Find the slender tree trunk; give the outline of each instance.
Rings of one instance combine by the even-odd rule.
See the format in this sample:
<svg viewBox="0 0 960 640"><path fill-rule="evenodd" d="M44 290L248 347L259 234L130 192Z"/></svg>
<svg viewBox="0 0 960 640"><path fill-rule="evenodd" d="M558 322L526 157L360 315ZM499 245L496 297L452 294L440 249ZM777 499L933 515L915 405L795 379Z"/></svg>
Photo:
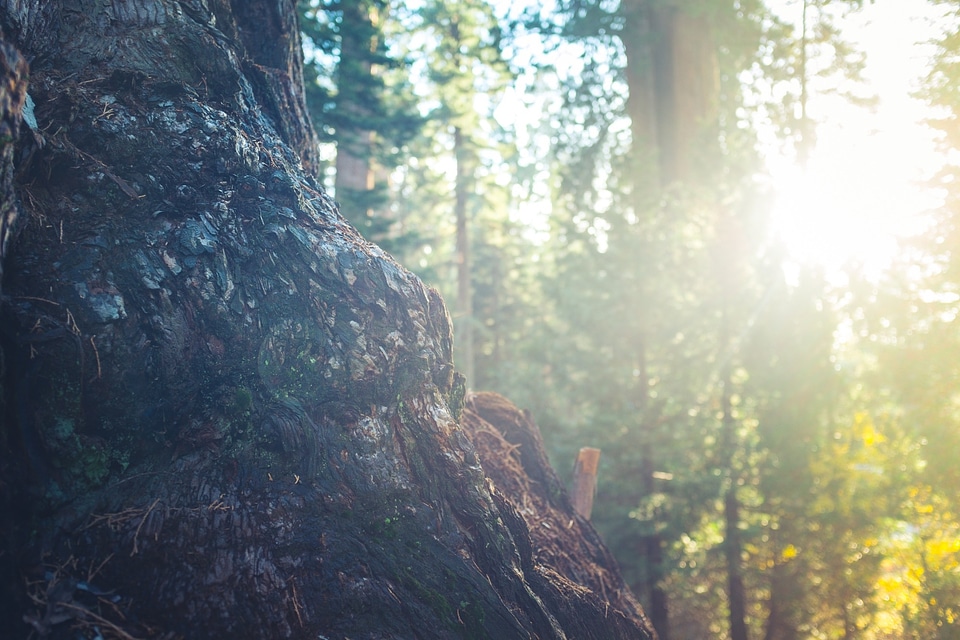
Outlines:
<svg viewBox="0 0 960 640"><path fill-rule="evenodd" d="M649 610L648 614L661 640L667 640L671 639L669 612L669 602L668 595L663 587L662 581L665 576L663 541L661 535L655 531L641 538L641 548L645 566L646 585L649 596ZM646 495L652 495L655 490L653 474L655 469L652 448L649 444L644 444L641 459L642 476Z"/></svg>
<svg viewBox="0 0 960 640"><path fill-rule="evenodd" d="M340 60L338 67L338 85L337 108L340 112L342 125L338 135L335 182L335 193L341 205L358 211L362 210L367 216L373 215L364 196L374 188L375 176L372 161L374 133L351 125L349 121L362 122L370 113L364 102L364 90L371 85L372 64L369 57L377 44L369 39L374 30L371 8L367 2L347 2L340 5L342 11Z"/></svg>
<svg viewBox="0 0 960 640"><path fill-rule="evenodd" d="M724 512L725 534L724 547L727 565L729 615L731 640L748 640L748 633L746 625L746 606L741 564L742 547L739 530L739 503L736 493L736 487L732 486L727 490L724 500Z"/></svg>
<svg viewBox="0 0 960 640"><path fill-rule="evenodd" d="M784 624L780 590L781 590L781 580L782 564L774 559L772 568L770 572L769 595L767 606L767 619L765 625L764 640L777 640L781 637L780 631ZM775 551L778 549L774 546Z"/></svg>
<svg viewBox="0 0 960 640"><path fill-rule="evenodd" d="M769 596L767 608L767 618L765 626L764 640L796 640L800 635L792 618L791 604L796 600L795 595L792 591L795 587L786 563L776 559L770 573ZM781 551L780 545L775 544L774 548L777 553Z"/></svg>
<svg viewBox="0 0 960 640"><path fill-rule="evenodd" d="M486 306L479 311L473 310L478 320L477 326L483 332L480 337L474 336L474 342L490 345L486 348L480 349L475 343L474 352L474 367L478 380L473 384L474 388L492 388L502 374L501 367L504 356L508 349L507 320L504 316L510 313L509 304L501 298L505 288L505 277L503 271L504 256L498 251L492 256L487 256L486 265L490 270L489 274L488 291L489 298Z"/></svg>
<svg viewBox="0 0 960 640"><path fill-rule="evenodd" d="M857 626L855 618L851 616L849 608L849 601L844 598L844 602L839 605L841 612L841 617L843 621L844 631L843 640L854 640L858 635L859 630Z"/></svg>
<svg viewBox="0 0 960 640"><path fill-rule="evenodd" d="M459 324L456 335L457 361L458 369L464 374L468 385L475 385L474 340L473 296L469 224L467 206L469 183L466 148L463 133L460 127L454 127L456 244L457 266L457 317Z"/></svg>
<svg viewBox="0 0 960 640"><path fill-rule="evenodd" d="M725 361L720 375L721 411L719 443L721 464L727 484L723 493L724 511L724 553L727 571L727 590L729 613L730 640L748 640L748 631L746 625L746 602L742 571L742 556L743 550L740 532L740 506L737 493L740 475L737 468L736 452L738 447L737 422L733 414L732 395L732 359L734 354L728 351L734 344L730 315L730 296L738 287L739 246L733 220L721 216L718 235L715 270L719 274L718 285L721 303L720 310L718 345L726 352Z"/></svg>
<svg viewBox="0 0 960 640"><path fill-rule="evenodd" d="M668 595L663 587L662 581L665 576L663 539L654 525L652 529L638 538L638 554L643 560L643 592L646 596L647 613L661 640L670 640L669 605ZM644 495L651 496L656 492L654 475L655 461L653 442L654 430L651 426L655 421L650 415L649 407L650 403L648 379L649 375L647 366L645 342L640 341L636 350L638 355L637 368L639 372L636 397L638 421L636 442L640 448L640 461L639 476Z"/></svg>
<svg viewBox="0 0 960 640"><path fill-rule="evenodd" d="M735 219L728 213L720 213L718 224L714 264L720 301L718 343L722 353L726 353L720 376L720 390L721 416L719 428L720 458L727 486L724 491L724 548L727 571L727 589L729 613L730 640L748 640L748 630L746 624L746 599L742 568L743 548L740 531L740 505L737 493L741 475L737 453L739 449L738 423L733 411L733 382L732 375L736 344L736 338L731 326L732 298L742 282L742 235Z"/></svg>
<svg viewBox="0 0 960 640"><path fill-rule="evenodd" d="M807 62L808 34L807 24L808 16L809 0L802 0L801 25L800 60L799 76L800 82L800 121L799 126L798 163L802 171L806 169L813 144L813 134L811 124L807 114L808 92Z"/></svg>

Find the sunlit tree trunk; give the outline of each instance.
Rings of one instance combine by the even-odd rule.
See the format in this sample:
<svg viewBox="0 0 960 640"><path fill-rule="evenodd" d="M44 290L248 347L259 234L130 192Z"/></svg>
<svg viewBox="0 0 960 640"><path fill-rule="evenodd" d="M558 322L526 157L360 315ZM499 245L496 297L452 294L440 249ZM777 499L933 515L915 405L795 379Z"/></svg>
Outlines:
<svg viewBox="0 0 960 640"><path fill-rule="evenodd" d="M646 0L633 0L620 6L625 21L621 38L627 58L626 75L629 92L627 109L631 119L632 146L631 155L634 168L633 197L635 215L642 216L657 193L691 177L697 135L715 116L718 87L716 57L708 25L704 19L690 16L674 7ZM663 640L670 639L668 597L663 588L663 542L660 535L653 531L640 543L644 560L649 609L648 614ZM658 418L650 413L648 371L645 337L641 334L637 339L638 384L636 401L643 441L641 466L645 491L653 494L656 453L653 443L653 426Z"/></svg>
<svg viewBox="0 0 960 640"><path fill-rule="evenodd" d="M454 128L455 184L456 255L457 261L457 297L456 314L458 325L456 336L456 351L458 368L466 378L469 386L476 385L474 357L474 331L473 296L469 224L467 206L470 181L468 172L467 151L462 129L458 126Z"/></svg>
<svg viewBox="0 0 960 640"><path fill-rule="evenodd" d="M656 191L663 182L659 158L663 129L661 113L666 107L662 95L666 89L665 70L667 62L663 58L665 52L661 42L664 36L658 10L645 0L631 0L622 4L625 22L621 39L627 57L626 76L629 91L627 109L631 122L632 145L631 154L634 170L634 207L642 211L644 191Z"/></svg>
<svg viewBox="0 0 960 640"><path fill-rule="evenodd" d="M665 187L677 182L690 179L698 150L696 142L705 126L711 126L716 117L719 88L719 73L715 46L708 21L704 17L691 16L678 8L649 0L633 0L623 3L622 11L625 19L622 40L627 58L626 74L629 90L628 106L634 143L633 156L639 161L637 178L640 187L658 185ZM656 180L651 184L646 176L655 176Z"/></svg>

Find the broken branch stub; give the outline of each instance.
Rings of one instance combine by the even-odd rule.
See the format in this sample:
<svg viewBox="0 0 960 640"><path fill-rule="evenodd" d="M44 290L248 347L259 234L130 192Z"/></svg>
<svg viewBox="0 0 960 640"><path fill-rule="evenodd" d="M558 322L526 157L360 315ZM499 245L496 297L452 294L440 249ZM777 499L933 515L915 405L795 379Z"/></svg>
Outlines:
<svg viewBox="0 0 960 640"><path fill-rule="evenodd" d="M584 518L590 520L596 488L598 465L601 453L600 449L585 447L580 449L576 461L571 499L576 512Z"/></svg>

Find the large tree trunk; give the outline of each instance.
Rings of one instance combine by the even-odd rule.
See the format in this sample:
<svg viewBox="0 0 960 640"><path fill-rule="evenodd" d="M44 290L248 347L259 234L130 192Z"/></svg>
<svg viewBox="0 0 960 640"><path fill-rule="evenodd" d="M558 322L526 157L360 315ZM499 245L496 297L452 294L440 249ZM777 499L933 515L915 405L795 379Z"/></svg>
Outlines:
<svg viewBox="0 0 960 640"><path fill-rule="evenodd" d="M648 0L627 0L621 6L624 22L622 41L627 59L628 104L634 155L638 164L637 180L644 176L657 177L660 186L667 187L678 181L688 181L692 178L700 138L704 130L712 127L717 117L717 101L719 90L719 73L716 49L709 22L705 17L694 15L687 9L661 2Z"/></svg>
<svg viewBox="0 0 960 640"><path fill-rule="evenodd" d="M3 258L3 421L0 435L1 623L5 637L91 637L94 625L108 637L219 638L561 638L579 612L596 621L594 638L649 637L640 618L605 627L601 597L582 598L562 611L549 581L516 546L524 530L492 496L472 444L456 422L464 386L451 367L451 322L438 295L353 231L312 177L314 141L302 100L300 55L293 1L255 2L248 0L4 0L0 16L3 32L33 62L29 86L39 130L15 136L27 69L10 46L1 49L0 116L3 235L14 238ZM15 152L20 215L17 223L10 179Z"/></svg>
<svg viewBox="0 0 960 640"><path fill-rule="evenodd" d="M624 24L620 39L627 59L626 74L628 89L627 111L631 119L631 152L634 177L632 196L634 215L641 216L663 191L693 179L698 136L716 119L716 102L718 90L716 53L708 22L674 3L646 0L624 0L619 7ZM639 372L636 397L641 458L640 472L643 491L649 495L655 491L653 474L656 460L653 425L660 418L650 413L646 333L650 328L644 325L635 339L637 368ZM643 558L644 584L650 617L661 638L669 640L669 599L663 583L664 542L659 532L653 531L638 541L638 553Z"/></svg>

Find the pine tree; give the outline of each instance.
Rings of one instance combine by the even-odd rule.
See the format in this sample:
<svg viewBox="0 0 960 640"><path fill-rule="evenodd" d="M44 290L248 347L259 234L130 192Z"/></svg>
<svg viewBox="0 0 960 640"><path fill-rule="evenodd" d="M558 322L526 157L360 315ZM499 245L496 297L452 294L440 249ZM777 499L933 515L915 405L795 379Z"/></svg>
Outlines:
<svg viewBox="0 0 960 640"><path fill-rule="evenodd" d="M404 233L390 207L391 193L390 176L405 160L407 146L423 124L403 61L391 52L388 40L394 8L387 0L365 0L354 2L301 0L298 5L302 28L308 40L307 95L312 118L322 140L335 145L332 188L343 213L364 235L402 258L419 240L416 236Z"/></svg>
<svg viewBox="0 0 960 640"><path fill-rule="evenodd" d="M409 45L428 52L416 71L425 85L425 101L430 107L422 137L414 144L417 170L407 171L405 192L420 194L403 202L404 216L426 218L433 229L450 224L442 220L443 212L452 212L454 247L444 247L443 234L436 234L431 258L423 262L442 268L442 256L454 254L452 276L438 273L438 282L454 301L457 367L467 377L468 385L475 387L479 377L476 365L479 339L485 320L477 317L474 309L475 285L473 254L477 246L474 236L481 216L492 210L502 219L506 216L505 199L493 195L503 190L496 178L505 151L493 113L511 75L500 51L500 29L491 5L482 0L455 3L442 0L432 0L419 9L417 22L409 24L415 35Z"/></svg>
<svg viewBox="0 0 960 640"><path fill-rule="evenodd" d="M780 272L764 236L762 195L751 180L760 167L752 125L761 115L780 124L780 133L791 136L792 99L777 105L759 99L741 80L748 73L793 93L798 71L769 51L796 51L801 36L759 2L739 3L736 10L721 2L634 2L614 4L587 2L561 3L561 19L528 13L527 23L541 26L559 52L552 57L576 61L570 70L556 70L564 107L555 113L558 189L554 230L557 269L543 285L557 306L556 326L549 329L576 346L545 358L555 387L562 390L566 428L590 435L612 453L606 458L616 481L595 514L599 525L623 558L643 558L636 570L627 570L662 638L671 635L667 588L675 542L707 520L725 531L722 559L730 636L742 640L757 626L748 617L749 601L757 591L741 562L750 538L739 533L748 520L740 501L756 499L755 416L743 410L742 337L770 285L765 271Z"/></svg>

